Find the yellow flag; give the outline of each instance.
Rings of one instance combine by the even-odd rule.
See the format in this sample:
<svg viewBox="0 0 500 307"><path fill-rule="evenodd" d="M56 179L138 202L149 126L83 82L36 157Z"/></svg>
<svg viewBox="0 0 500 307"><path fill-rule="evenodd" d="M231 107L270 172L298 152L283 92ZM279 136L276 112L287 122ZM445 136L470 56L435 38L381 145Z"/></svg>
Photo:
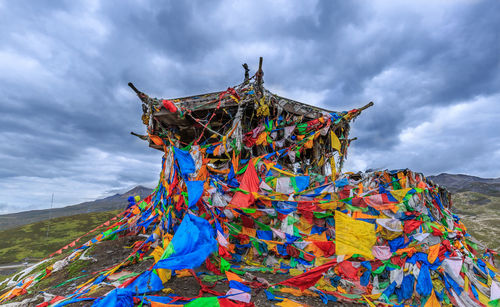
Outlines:
<svg viewBox="0 0 500 307"><path fill-rule="evenodd" d="M391 195L398 200L399 203L402 202L402 201L406 195L411 189L412 188L407 188L405 189L401 189L390 191Z"/></svg>
<svg viewBox="0 0 500 307"><path fill-rule="evenodd" d="M464 289L465 293L469 293L469 280L467 275L465 275L464 278Z"/></svg>
<svg viewBox="0 0 500 307"><path fill-rule="evenodd" d="M490 301L488 296L487 296L480 291L477 291L478 295L478 300L486 306L488 306L489 301Z"/></svg>
<svg viewBox="0 0 500 307"><path fill-rule="evenodd" d="M365 296L363 295L364 300L367 302L368 306L372 307L376 307L376 305L372 302Z"/></svg>
<svg viewBox="0 0 500 307"><path fill-rule="evenodd" d="M325 279L325 277L321 277L321 279L317 282L318 283L314 286L321 290L324 290L334 292L337 290L336 287L332 286L330 282Z"/></svg>
<svg viewBox="0 0 500 307"><path fill-rule="evenodd" d="M356 220L339 211L335 211L336 244L336 255L350 255L357 254L361 255L367 259L375 259L371 251L373 246L376 242L375 228L373 224L362 221Z"/></svg>
<svg viewBox="0 0 500 307"><path fill-rule="evenodd" d="M333 131L330 131L331 147L339 152L339 155L341 150L341 145L340 141L336 135Z"/></svg>
<svg viewBox="0 0 500 307"><path fill-rule="evenodd" d="M292 276L297 276L304 273L304 271L302 270L292 268L290 269L289 270L289 274Z"/></svg>
<svg viewBox="0 0 500 307"><path fill-rule="evenodd" d="M337 174L335 160L333 156L330 158L331 172L332 172L331 176L331 180L334 181L335 181L336 177L336 172Z"/></svg>
<svg viewBox="0 0 500 307"><path fill-rule="evenodd" d="M157 273L163 284L164 283L165 283L171 279L171 277L172 271L169 269L156 269Z"/></svg>
<svg viewBox="0 0 500 307"><path fill-rule="evenodd" d="M304 306L304 305L295 301L285 298L284 297L283 301L279 302L275 304L276 306L289 307L300 307Z"/></svg>
<svg viewBox="0 0 500 307"><path fill-rule="evenodd" d="M159 244L153 251L150 255L151 256L153 256L155 260L155 263L157 263L161 258L164 252L164 250Z"/></svg>

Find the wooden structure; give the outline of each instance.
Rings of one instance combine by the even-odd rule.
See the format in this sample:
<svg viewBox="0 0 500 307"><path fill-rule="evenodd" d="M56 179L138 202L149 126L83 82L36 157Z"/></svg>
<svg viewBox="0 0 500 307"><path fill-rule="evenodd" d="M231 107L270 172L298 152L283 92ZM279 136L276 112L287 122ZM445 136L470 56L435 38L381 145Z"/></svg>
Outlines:
<svg viewBox="0 0 500 307"><path fill-rule="evenodd" d="M170 144L180 147L190 145L221 144L225 153L235 150L245 158L249 158L277 152L282 149L299 144L300 148L296 155L303 162L294 166L296 160L292 153L284 164L289 170L307 172L310 167L314 172L325 173L321 168L325 161L335 156L337 168L341 168L350 141L348 137L349 129L349 121L359 115L361 111L373 105L372 102L359 109L352 110L348 112L337 112L310 105L277 95L264 88L263 81L262 58L255 76L249 77L249 67L244 63L245 77L242 83L223 91L179 98L164 99L151 97L140 91L131 83L128 83L142 101L143 114L142 119L147 128L148 135L133 134L149 142L149 146L162 151L165 143L158 139L167 140ZM316 132L315 126L322 128L321 134L316 134L314 138L320 138L319 142L314 142L311 147L306 143L300 145L301 141ZM331 150L334 146L332 136L328 134L331 129L340 143L338 150ZM220 150L213 155L220 156ZM258 146L252 146L255 140Z"/></svg>

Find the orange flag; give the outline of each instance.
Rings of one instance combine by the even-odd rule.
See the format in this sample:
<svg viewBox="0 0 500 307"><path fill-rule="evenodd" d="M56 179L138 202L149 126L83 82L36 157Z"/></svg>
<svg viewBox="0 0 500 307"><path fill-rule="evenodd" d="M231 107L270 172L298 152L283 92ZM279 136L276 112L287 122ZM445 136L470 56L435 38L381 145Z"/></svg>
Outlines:
<svg viewBox="0 0 500 307"><path fill-rule="evenodd" d="M436 294L435 296L435 291L433 290L431 295L425 304L424 307L440 307L441 305L437 299Z"/></svg>
<svg viewBox="0 0 500 307"><path fill-rule="evenodd" d="M440 248L440 243L433 245L429 247L428 259L429 263L433 264L438 256Z"/></svg>

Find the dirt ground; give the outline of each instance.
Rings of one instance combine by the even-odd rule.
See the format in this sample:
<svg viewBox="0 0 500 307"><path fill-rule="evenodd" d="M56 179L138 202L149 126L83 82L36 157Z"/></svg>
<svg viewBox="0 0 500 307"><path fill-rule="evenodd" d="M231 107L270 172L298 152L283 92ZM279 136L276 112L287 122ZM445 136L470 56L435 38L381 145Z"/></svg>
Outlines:
<svg viewBox="0 0 500 307"><path fill-rule="evenodd" d="M144 240L144 237L134 236L127 236L111 241L105 241L92 247L85 255L96 260L78 260L70 264L66 267L38 283L31 289L29 294L20 297L15 301L21 301L27 298L36 296L42 291L55 295L67 296L75 290L77 286L87 281L99 272L108 268L126 259L133 249L125 248L130 245L139 240ZM197 297L201 287L194 277L190 276L184 277L174 277L163 285L166 288L171 288L175 294L185 297ZM275 292L276 295L283 296L302 303L306 306L326 306L320 298L308 296L296 297L287 293ZM251 289L252 301L257 306L275 306L272 302L268 300L263 289ZM124 270L132 272L140 273L148 269L154 263L152 258L127 266ZM289 277L288 275L257 272L252 272L252 276L263 278L270 283L277 283ZM206 282L204 283L213 286L211 289L225 294L229 290L228 282L223 279L212 284ZM112 286L103 286L93 293L89 294L89 297L98 297L103 295L114 289ZM359 304L330 302L327 306L359 306ZM82 302L66 305L69 306L91 306L93 301L84 301ZM213 274L202 267L196 271L201 279L205 273ZM76 277L81 277L75 280L58 287L63 282ZM41 298L35 302L30 302L32 306L42 302ZM152 295L167 295L161 291ZM250 281L251 276L247 275L245 279ZM203 296L213 296L210 294L204 293Z"/></svg>

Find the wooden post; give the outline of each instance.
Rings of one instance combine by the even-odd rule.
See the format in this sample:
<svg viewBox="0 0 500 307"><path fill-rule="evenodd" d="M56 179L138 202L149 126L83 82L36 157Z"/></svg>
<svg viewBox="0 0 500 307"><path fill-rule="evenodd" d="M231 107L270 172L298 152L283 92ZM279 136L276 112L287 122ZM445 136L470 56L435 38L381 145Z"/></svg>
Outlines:
<svg viewBox="0 0 500 307"><path fill-rule="evenodd" d="M259 67L257 72L256 73L256 82L258 89L259 92L262 93L263 76L264 74L262 68L263 61L263 57L260 57L259 60Z"/></svg>
<svg viewBox="0 0 500 307"><path fill-rule="evenodd" d="M249 70L247 63L246 63L242 64L242 65L245 71L244 78L244 82L246 85L249 81L249 72L250 68Z"/></svg>

